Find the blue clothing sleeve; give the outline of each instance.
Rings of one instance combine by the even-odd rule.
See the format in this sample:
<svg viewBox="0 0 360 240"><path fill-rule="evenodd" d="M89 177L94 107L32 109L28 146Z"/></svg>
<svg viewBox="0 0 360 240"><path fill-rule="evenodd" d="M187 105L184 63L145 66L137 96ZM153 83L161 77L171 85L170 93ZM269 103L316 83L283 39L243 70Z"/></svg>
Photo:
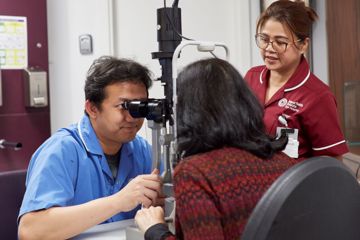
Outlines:
<svg viewBox="0 0 360 240"><path fill-rule="evenodd" d="M89 125L87 129L85 126L81 137L76 128L61 130L56 133L45 142L34 154L30 162L26 184L27 188L24 197L22 205L20 210L19 217L28 212L46 209L56 206L62 207L82 204L102 197L106 197L114 194L119 191L138 175L143 174L148 174L151 172L152 162L151 147L146 140L137 135L133 141L123 144L120 157L119 172L116 179L113 178L106 159L98 142L95 133L86 130L91 129ZM137 209L130 210L132 211L118 213L104 222L110 222L133 218Z"/></svg>
<svg viewBox="0 0 360 240"><path fill-rule="evenodd" d="M50 138L35 152L30 162L26 184L27 188L24 197L22 206L19 215L20 216L27 212L50 208L56 206L64 206L71 205L71 202L74 196L74 185L76 180L77 164L77 156L75 144L77 144L70 136L64 136L64 138Z"/></svg>

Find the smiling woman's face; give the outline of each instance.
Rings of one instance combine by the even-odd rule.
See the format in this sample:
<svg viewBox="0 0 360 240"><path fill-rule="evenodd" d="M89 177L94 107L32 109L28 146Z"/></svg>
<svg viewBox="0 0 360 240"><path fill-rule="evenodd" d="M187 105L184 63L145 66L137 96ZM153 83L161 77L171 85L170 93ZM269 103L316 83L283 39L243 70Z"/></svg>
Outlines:
<svg viewBox="0 0 360 240"><path fill-rule="evenodd" d="M269 44L266 49L260 49L261 55L267 68L270 70L281 72L287 72L291 69L296 69L300 61L302 54L306 51L307 45L307 41L303 42L299 42L298 39L294 39L293 35L290 30L281 23L273 19L269 19L263 26L258 33L269 37L270 41L278 40L279 41L288 43L284 52L280 52L273 48L272 44Z"/></svg>

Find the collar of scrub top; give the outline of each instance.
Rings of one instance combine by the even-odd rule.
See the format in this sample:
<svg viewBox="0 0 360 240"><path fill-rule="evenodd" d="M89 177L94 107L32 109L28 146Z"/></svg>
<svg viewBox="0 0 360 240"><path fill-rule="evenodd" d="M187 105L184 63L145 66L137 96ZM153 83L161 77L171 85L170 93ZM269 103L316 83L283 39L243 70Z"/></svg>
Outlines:
<svg viewBox="0 0 360 240"><path fill-rule="evenodd" d="M296 70L284 86L284 92L288 92L299 88L306 83L310 76L310 69L308 64L304 56L302 56L300 63ZM269 70L264 65L264 69L261 71L260 75L259 80L261 84L264 84L265 80L268 80Z"/></svg>
<svg viewBox="0 0 360 240"><path fill-rule="evenodd" d="M93 154L97 155L102 156L102 159L106 159L100 144L95 133L94 129L92 128L90 120L88 116L84 115L82 119L78 122L77 129L80 137L87 151ZM121 176L119 180L121 184L126 181L126 178L132 168L132 160L133 151L130 150L132 143L130 142L122 145L122 149L121 149L119 169L118 177ZM100 161L102 168L106 174L110 177L112 177L112 174L108 165L106 161Z"/></svg>

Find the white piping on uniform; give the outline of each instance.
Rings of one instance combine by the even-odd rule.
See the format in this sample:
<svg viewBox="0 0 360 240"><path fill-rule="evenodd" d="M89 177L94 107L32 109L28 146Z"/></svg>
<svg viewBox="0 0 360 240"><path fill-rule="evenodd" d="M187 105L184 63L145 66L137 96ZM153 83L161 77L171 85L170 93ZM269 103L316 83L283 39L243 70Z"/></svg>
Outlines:
<svg viewBox="0 0 360 240"><path fill-rule="evenodd" d="M303 81L299 84L291 88L285 89L284 92L286 92L291 91L300 87L307 81L310 75L310 69L307 75Z"/></svg>
<svg viewBox="0 0 360 240"><path fill-rule="evenodd" d="M87 151L89 152L89 150L87 146L85 141L84 140L82 133L80 129L80 122L82 121L79 121L77 127L79 135Z"/></svg>
<svg viewBox="0 0 360 240"><path fill-rule="evenodd" d="M260 76L260 78L259 79L261 84L263 84L262 76L264 71L267 69L265 68L261 71Z"/></svg>
<svg viewBox="0 0 360 240"><path fill-rule="evenodd" d="M323 147L317 148L312 148L313 150L318 151L330 148L340 144L345 143L345 140L342 140L342 141Z"/></svg>

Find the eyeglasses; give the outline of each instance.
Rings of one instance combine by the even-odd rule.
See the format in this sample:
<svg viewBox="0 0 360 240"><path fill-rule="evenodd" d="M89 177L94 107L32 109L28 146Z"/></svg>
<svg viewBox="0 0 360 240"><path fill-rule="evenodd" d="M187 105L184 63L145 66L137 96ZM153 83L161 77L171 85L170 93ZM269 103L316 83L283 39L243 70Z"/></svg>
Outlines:
<svg viewBox="0 0 360 240"><path fill-rule="evenodd" d="M270 41L270 37L268 35L259 33L261 34L255 34L255 40L258 47L263 50L266 50L270 43L275 52L282 53L286 52L287 46L292 44L288 39L281 37L280 39L279 37L274 39L273 41ZM301 41L301 39L298 39L293 43Z"/></svg>

